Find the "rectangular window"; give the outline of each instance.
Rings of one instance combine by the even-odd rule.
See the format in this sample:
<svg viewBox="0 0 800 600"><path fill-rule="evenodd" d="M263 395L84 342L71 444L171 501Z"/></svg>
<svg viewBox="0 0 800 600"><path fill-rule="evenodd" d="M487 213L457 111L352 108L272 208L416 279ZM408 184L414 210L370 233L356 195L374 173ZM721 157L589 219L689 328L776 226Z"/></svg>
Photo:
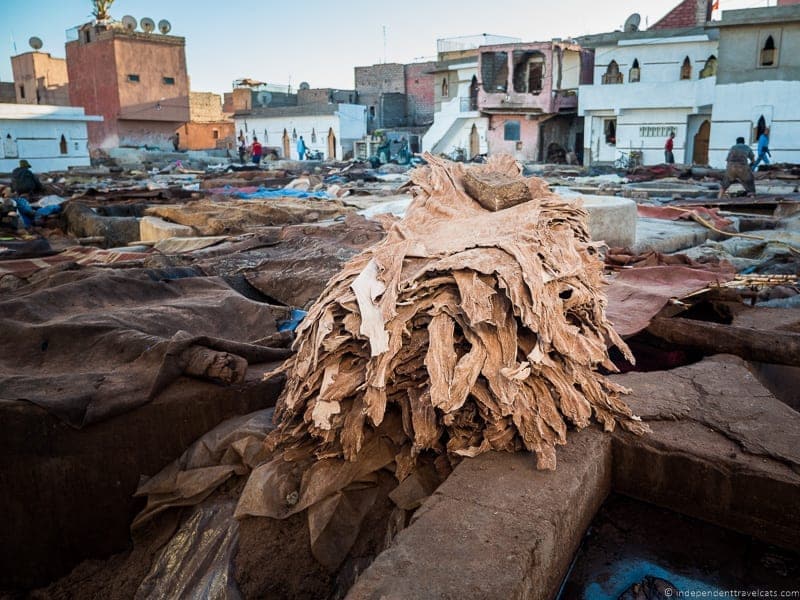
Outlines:
<svg viewBox="0 0 800 600"><path fill-rule="evenodd" d="M20 96L23 100L25 97L25 90L24 85L20 85L19 88L20 94Z"/></svg>
<svg viewBox="0 0 800 600"><path fill-rule="evenodd" d="M482 81L484 90L488 93L503 93L507 91L508 81L508 53L501 51L499 52L486 52L482 53L480 58Z"/></svg>
<svg viewBox="0 0 800 600"><path fill-rule="evenodd" d="M141 77L137 74L128 74L126 79L130 82L139 82Z"/></svg>
<svg viewBox="0 0 800 600"><path fill-rule="evenodd" d="M215 129L212 130L212 135L213 139L219 139L219 130Z"/></svg>
<svg viewBox="0 0 800 600"><path fill-rule="evenodd" d="M512 121L506 121L504 124L504 140L509 141L520 141L520 121L514 120Z"/></svg>
<svg viewBox="0 0 800 600"><path fill-rule="evenodd" d="M163 77L162 80L165 85L174 85L175 83L175 78L173 77Z"/></svg>

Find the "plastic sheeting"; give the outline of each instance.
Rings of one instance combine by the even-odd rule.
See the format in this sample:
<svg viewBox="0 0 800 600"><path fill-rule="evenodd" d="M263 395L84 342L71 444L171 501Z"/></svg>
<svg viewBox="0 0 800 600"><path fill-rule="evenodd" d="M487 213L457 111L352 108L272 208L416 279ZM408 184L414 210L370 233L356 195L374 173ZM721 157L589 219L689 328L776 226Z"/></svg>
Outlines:
<svg viewBox="0 0 800 600"><path fill-rule="evenodd" d="M139 586L135 596L136 600L174 598L188 598L208 600L238 600L242 598L234 577L233 559L238 547L238 522L233 517L234 501L216 500L198 505L189 517L166 545Z"/></svg>
<svg viewBox="0 0 800 600"><path fill-rule="evenodd" d="M231 186L225 186L222 188L216 188L210 191L214 193L229 195L235 198L246 199L257 199L286 198L288 197L302 199L310 198L321 199L329 199L328 193L322 190L316 192L285 188L268 188L261 186L253 191L249 191L253 188L244 188L242 189Z"/></svg>
<svg viewBox="0 0 800 600"><path fill-rule="evenodd" d="M197 440L176 460L140 486L135 495L148 497L147 505L132 523L135 528L167 508L193 505L203 501L223 482L234 475L243 475L260 463L265 455L261 442L274 427L272 421L273 409L269 408L228 420L220 424Z"/></svg>

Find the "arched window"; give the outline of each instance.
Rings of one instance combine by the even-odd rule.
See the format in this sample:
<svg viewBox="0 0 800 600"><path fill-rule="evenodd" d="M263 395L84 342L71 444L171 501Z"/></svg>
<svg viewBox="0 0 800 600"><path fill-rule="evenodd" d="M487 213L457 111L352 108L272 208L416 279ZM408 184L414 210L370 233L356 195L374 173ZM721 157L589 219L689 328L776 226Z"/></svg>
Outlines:
<svg viewBox="0 0 800 600"><path fill-rule="evenodd" d="M620 73L618 64L616 61L612 60L608 65L606 72L602 78L602 84L618 84L623 82L623 78L621 73Z"/></svg>
<svg viewBox="0 0 800 600"><path fill-rule="evenodd" d="M449 97L449 86L448 82L447 77L446 77L442 79L441 90L441 94L443 98Z"/></svg>
<svg viewBox="0 0 800 600"><path fill-rule="evenodd" d="M638 59L634 59L632 66L629 73L629 82L640 82L640 67Z"/></svg>
<svg viewBox="0 0 800 600"><path fill-rule="evenodd" d="M315 128L312 128L311 137L311 141L312 143L316 143L317 141L317 136L315 130Z"/></svg>
<svg viewBox="0 0 800 600"><path fill-rule="evenodd" d="M753 132L753 141L757 141L761 135L764 133L767 128L767 124L764 115L761 115L758 120Z"/></svg>
<svg viewBox="0 0 800 600"><path fill-rule="evenodd" d="M706 61L704 68L700 71L699 76L700 79L708 77L716 76L717 68L717 60L715 56L711 55Z"/></svg>
<svg viewBox="0 0 800 600"><path fill-rule="evenodd" d="M296 128L293 128L292 136L292 140L295 141L297 141L298 137L296 130Z"/></svg>
<svg viewBox="0 0 800 600"><path fill-rule="evenodd" d="M688 56L686 56L681 67L680 76L680 80L686 80L691 79L691 73L692 69L691 62Z"/></svg>
<svg viewBox="0 0 800 600"><path fill-rule="evenodd" d="M60 154L67 154L68 152L68 148L66 139L64 135L62 133L60 140Z"/></svg>
<svg viewBox="0 0 800 600"><path fill-rule="evenodd" d="M776 63L776 50L773 36L769 35L766 40L760 54L760 66L774 66Z"/></svg>

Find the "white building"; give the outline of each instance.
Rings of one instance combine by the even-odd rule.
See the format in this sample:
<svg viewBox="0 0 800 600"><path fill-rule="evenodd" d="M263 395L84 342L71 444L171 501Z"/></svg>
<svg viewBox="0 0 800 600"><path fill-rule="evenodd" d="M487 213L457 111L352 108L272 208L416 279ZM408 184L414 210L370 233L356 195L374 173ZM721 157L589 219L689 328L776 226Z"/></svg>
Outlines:
<svg viewBox="0 0 800 600"><path fill-rule="evenodd" d="M670 132L675 132L674 155L676 163L707 164L711 116L714 103L718 49L718 30L697 25L692 27L611 33L589 36L580 40L581 46L595 48L593 85L580 85L578 114L584 117L584 164L610 163L631 152L640 152L644 164L664 163L664 145Z"/></svg>
<svg viewBox="0 0 800 600"><path fill-rule="evenodd" d="M45 105L1 103L0 109L0 172L10 172L19 165L19 160L24 159L28 160L35 171L39 172L67 170L70 166L88 166L90 162L88 147L87 121L103 121L101 116L85 115L83 108Z"/></svg>
<svg viewBox="0 0 800 600"><path fill-rule="evenodd" d="M521 42L519 38L486 34L475 35L437 39L438 61L433 72L435 81L434 90L434 122L423 137L421 150L437 154L444 154L469 159L477 155L488 153L488 137L489 119L478 111L478 47L489 45Z"/></svg>
<svg viewBox="0 0 800 600"><path fill-rule="evenodd" d="M487 139L489 120L478 111L478 58L476 53L474 56L437 63L435 74L435 105L434 122L422 138L422 149L433 154L462 155L467 159L489 152Z"/></svg>
<svg viewBox="0 0 800 600"><path fill-rule="evenodd" d="M325 159L342 159L352 155L354 142L363 138L367 131L366 107L362 105L335 103L331 104L307 104L295 106L268 108L255 108L245 111L238 111L234 116L236 135L244 134L250 144L255 135L268 155L272 148L280 158L298 159L297 142L302 135L307 148L321 151Z"/></svg>
<svg viewBox="0 0 800 600"><path fill-rule="evenodd" d="M800 5L725 11L718 25L720 58L712 120L710 144L710 159L713 166L724 166L727 153L738 137L742 137L755 148L758 137L765 127L770 127L770 149L773 161L800 163L800 60Z"/></svg>

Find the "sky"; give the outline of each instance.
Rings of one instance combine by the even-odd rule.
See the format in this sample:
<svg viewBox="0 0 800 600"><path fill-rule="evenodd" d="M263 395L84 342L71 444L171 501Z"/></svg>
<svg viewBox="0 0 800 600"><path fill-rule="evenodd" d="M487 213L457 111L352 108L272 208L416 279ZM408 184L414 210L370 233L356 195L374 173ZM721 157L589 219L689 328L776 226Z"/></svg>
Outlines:
<svg viewBox="0 0 800 600"><path fill-rule="evenodd" d="M246 77L277 84L291 84L294 89L302 80L314 87L353 88L353 67L384 62L412 62L435 58L436 39L484 33L517 37L525 41L541 41L618 30L631 13L639 12L643 27L663 17L679 0L497 0L282 0L230 0L213 3L209 0L114 0L109 13L118 21L125 15L171 21L173 35L186 37L187 63L192 91L230 92L234 80ZM30 50L28 39L35 35L44 41L42 50L56 57L65 57L66 30L91 20L92 3L88 0L0 0L0 81L13 81L9 56ZM776 0L720 0L722 10L774 5Z"/></svg>

